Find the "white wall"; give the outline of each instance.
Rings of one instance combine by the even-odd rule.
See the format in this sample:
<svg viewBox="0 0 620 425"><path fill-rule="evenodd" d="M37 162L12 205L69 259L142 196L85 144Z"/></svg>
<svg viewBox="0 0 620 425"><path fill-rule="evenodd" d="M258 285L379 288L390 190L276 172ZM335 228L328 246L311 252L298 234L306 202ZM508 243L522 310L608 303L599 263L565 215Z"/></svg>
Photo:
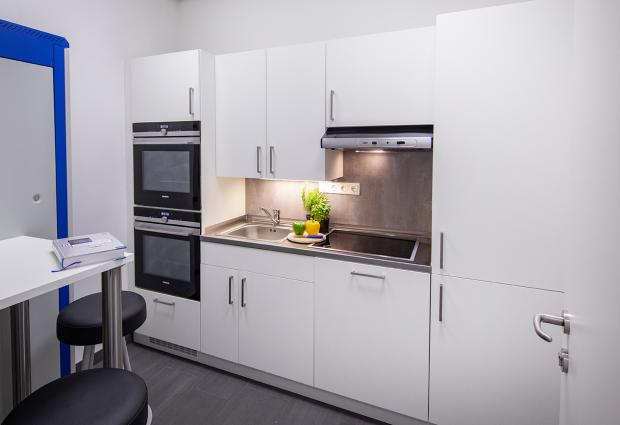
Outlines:
<svg viewBox="0 0 620 425"><path fill-rule="evenodd" d="M128 225L126 186L127 160L125 146L127 139L124 90L125 78L125 58L177 50L176 23L178 3L174 0L54 0L0 0L0 18L63 36L70 42L69 58L71 165L70 169L72 234L81 234L107 230L126 242ZM77 287L75 293L77 297L98 289L97 279L90 284Z"/></svg>
<svg viewBox="0 0 620 425"><path fill-rule="evenodd" d="M305 0L179 0L181 25L180 42L185 49L200 48L216 54L344 37L348 36L434 25L436 14L517 2L522 0Z"/></svg>

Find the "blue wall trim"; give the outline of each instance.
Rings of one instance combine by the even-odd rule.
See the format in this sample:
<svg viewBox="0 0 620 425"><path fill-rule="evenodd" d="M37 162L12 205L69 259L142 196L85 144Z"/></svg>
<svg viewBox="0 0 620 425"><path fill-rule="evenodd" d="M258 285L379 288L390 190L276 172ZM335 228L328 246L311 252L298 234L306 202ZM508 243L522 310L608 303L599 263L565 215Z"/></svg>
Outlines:
<svg viewBox="0 0 620 425"><path fill-rule="evenodd" d="M70 46L65 38L6 21L0 19L0 57L49 67L53 69L54 118L55 132L56 203L57 207L57 238L63 238L68 237L68 182L66 132L66 104L65 99L66 91L64 50ZM60 376L65 376L71 373L70 347L64 344L60 344ZM69 287L65 286L59 290L59 311L69 303Z"/></svg>

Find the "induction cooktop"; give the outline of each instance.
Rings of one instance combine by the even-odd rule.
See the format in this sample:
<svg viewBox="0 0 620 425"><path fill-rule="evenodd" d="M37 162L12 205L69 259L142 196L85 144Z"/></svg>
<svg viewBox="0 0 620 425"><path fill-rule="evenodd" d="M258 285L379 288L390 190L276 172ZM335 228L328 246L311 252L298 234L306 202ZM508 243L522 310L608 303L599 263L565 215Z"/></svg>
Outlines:
<svg viewBox="0 0 620 425"><path fill-rule="evenodd" d="M419 244L417 240L403 237L362 232L353 230L335 229L328 234L326 240L319 243L313 244L313 246L355 253L395 258L414 261Z"/></svg>

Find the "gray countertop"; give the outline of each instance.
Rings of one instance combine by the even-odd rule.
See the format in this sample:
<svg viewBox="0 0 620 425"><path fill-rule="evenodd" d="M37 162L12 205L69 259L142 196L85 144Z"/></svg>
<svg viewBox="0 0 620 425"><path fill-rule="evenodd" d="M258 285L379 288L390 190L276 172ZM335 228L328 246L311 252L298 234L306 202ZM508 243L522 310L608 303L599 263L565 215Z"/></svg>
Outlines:
<svg viewBox="0 0 620 425"><path fill-rule="evenodd" d="M274 251L295 254L357 262L365 264L389 267L431 273L430 258L431 260L430 237L422 235L413 235L420 243L416 256L413 260L403 260L395 258L368 254L356 253L306 245L287 241L273 241L253 240L240 237L227 236L223 234L245 224L251 223L270 224L270 222L257 217L243 216L204 229L200 240L206 242L233 245ZM334 225L333 228L343 228L381 233L381 229L372 229L349 226L342 226ZM283 220L281 225L287 225L291 222Z"/></svg>

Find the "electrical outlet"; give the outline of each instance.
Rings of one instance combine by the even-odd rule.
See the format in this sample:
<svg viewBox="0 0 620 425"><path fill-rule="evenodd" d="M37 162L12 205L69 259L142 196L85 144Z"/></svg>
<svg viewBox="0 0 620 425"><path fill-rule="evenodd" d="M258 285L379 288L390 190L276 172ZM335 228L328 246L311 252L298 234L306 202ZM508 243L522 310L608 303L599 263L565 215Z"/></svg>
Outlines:
<svg viewBox="0 0 620 425"><path fill-rule="evenodd" d="M357 196L360 195L360 183L336 182L328 181L324 181L319 183L319 189L321 192L334 194L353 195Z"/></svg>

